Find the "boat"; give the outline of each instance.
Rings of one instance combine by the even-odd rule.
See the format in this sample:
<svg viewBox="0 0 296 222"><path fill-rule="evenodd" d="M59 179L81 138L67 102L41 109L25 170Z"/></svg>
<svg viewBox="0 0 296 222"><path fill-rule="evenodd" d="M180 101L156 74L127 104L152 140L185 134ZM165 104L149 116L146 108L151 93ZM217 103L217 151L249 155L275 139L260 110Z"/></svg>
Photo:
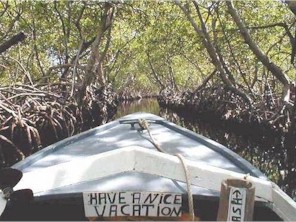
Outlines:
<svg viewBox="0 0 296 222"><path fill-rule="evenodd" d="M244 205L244 209L250 207L253 220L276 221L296 221L296 203L260 171L244 159L226 147L210 139L175 124L155 115L148 113L139 112L131 114L58 142L41 150L12 166L0 175L0 184L6 177L2 175L11 175L12 179L9 199L4 197L0 198L0 206L1 220L133 220L216 220L219 215L219 210L228 208L232 202L226 202L226 208L221 207L222 183L233 180L244 181L253 186L254 201L249 205ZM20 201L12 196L15 192L23 195L23 200L31 192L33 197Z"/></svg>

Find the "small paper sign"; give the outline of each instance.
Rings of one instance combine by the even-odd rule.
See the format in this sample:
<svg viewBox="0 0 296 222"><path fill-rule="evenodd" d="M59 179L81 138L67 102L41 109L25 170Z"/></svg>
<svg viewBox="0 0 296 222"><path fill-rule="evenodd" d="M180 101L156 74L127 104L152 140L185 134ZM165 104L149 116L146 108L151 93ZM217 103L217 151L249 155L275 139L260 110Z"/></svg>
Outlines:
<svg viewBox="0 0 296 222"><path fill-rule="evenodd" d="M101 192L87 192L83 193L83 197L85 213L85 217L108 217L131 216L161 217L181 217L182 213L181 207L182 205L182 194L170 193L146 192L133 192L129 191L127 192L111 192L107 193Z"/></svg>
<svg viewBox="0 0 296 222"><path fill-rule="evenodd" d="M246 198L246 188L244 188L234 187L230 186L229 201L228 210L228 214L227 221L244 221L244 216L245 218L244 212L245 214Z"/></svg>

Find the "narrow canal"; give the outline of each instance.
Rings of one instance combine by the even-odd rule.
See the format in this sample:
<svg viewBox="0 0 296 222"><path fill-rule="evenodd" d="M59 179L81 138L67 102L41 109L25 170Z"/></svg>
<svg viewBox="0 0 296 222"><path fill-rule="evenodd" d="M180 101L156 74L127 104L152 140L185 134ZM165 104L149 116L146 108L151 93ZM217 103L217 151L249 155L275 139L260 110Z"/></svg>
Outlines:
<svg viewBox="0 0 296 222"><path fill-rule="evenodd" d="M278 184L288 195L292 196L295 201L296 199L296 185L295 176L286 177L287 172L285 171L285 161L286 157L284 151L282 138L274 135L261 135L255 132L238 129L208 120L201 119L194 117L189 113L185 113L179 114L175 113L170 110L159 107L158 103L156 99L143 99L143 100L126 103L122 103L119 107L114 119L136 112L147 112L158 115L172 122L218 142L231 149L250 162L268 176L270 180L271 180Z"/></svg>

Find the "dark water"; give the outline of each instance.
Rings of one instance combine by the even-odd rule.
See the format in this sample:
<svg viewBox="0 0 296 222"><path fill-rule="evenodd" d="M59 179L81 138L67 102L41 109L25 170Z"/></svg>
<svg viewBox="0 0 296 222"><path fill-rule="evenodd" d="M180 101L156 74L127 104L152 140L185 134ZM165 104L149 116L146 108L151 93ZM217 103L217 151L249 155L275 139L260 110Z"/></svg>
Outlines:
<svg viewBox="0 0 296 222"><path fill-rule="evenodd" d="M168 109L160 108L156 99L145 99L140 101L136 101L131 103L124 103L119 106L116 116L113 118L118 118L125 115L136 112L147 112L158 115L172 122L218 142L229 148L250 162L256 167L266 174L268 178L276 183L289 195L296 201L296 192L295 175L290 175L295 172L288 172L286 169L286 153L283 147L283 140L280 136L270 135L262 135L257 133L257 132L241 129L232 128L216 122L194 117L189 113L177 114Z"/></svg>

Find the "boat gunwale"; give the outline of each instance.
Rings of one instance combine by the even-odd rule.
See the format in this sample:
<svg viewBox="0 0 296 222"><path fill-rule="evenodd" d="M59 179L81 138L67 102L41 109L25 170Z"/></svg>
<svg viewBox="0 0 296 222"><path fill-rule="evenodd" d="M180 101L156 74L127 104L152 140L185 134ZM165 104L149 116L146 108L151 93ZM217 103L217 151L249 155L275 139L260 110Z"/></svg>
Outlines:
<svg viewBox="0 0 296 222"><path fill-rule="evenodd" d="M189 130L183 127L177 125L171 122L164 120L161 124L166 127L177 132L182 134L187 137L196 141L204 145L210 149L220 154L231 162L244 171L246 171L252 176L257 177L261 179L267 179L266 175L259 170L246 160L237 154L229 148L213 140L202 135Z"/></svg>

